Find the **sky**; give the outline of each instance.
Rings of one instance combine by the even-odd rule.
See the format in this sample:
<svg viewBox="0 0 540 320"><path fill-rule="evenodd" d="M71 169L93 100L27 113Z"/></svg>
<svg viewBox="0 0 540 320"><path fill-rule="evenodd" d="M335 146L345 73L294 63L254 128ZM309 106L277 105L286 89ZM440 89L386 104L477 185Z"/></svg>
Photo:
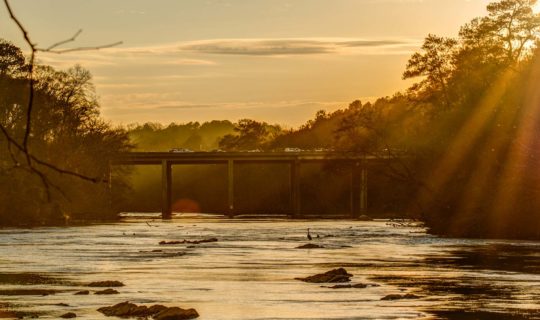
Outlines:
<svg viewBox="0 0 540 320"><path fill-rule="evenodd" d="M157 122L165 124L227 119L233 121L246 118L280 124L286 127L297 127L313 117L317 110L333 111L345 107L353 100L369 101L406 89L411 83L401 79L408 57L419 49L425 36L431 33L443 36L456 36L460 26L475 17L484 15L489 0L39 0L10 0L13 10L28 30L33 41L43 48L70 37L80 29L84 30L76 40L63 47L96 46L122 41L121 45L112 48L60 54L39 53L38 61L64 70L78 63L91 71L104 118L115 124ZM0 8L0 36L26 49L21 33L10 19L3 4Z"/></svg>

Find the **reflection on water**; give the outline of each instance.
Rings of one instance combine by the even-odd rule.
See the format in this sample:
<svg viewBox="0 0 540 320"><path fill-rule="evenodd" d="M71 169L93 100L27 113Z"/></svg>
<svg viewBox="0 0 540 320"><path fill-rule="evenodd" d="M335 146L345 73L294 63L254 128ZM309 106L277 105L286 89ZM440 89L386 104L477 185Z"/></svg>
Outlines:
<svg viewBox="0 0 540 320"><path fill-rule="evenodd" d="M165 304L198 309L202 319L540 319L540 243L526 242L445 239L427 235L417 228L393 228L383 222L252 220L224 220L196 217L185 217L171 221L130 219L120 223L79 227L22 230L0 229L0 290L31 289L56 290L55 294L43 296L29 295L2 295L0 299L3 305L40 313L40 318L55 318L68 311L74 311L80 318L103 319L97 308L128 300L137 304ZM363 288L333 289L293 280L343 266L353 275L352 283L379 284ZM90 295L72 295L79 290L88 290L84 283L100 280L118 280L126 283L125 287L117 288L120 294L108 296ZM195 244L159 245L162 240L198 240L212 237L218 238L219 242ZM314 243L322 245L323 249L295 249L306 242L306 227L311 228ZM381 297L398 293L415 293L420 299L385 301ZM58 306L61 302L70 306Z"/></svg>

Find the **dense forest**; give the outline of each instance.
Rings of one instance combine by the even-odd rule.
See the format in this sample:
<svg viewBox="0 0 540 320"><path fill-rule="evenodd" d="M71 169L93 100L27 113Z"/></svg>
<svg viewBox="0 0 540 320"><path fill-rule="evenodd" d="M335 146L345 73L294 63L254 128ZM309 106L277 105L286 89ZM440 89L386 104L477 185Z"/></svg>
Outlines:
<svg viewBox="0 0 540 320"><path fill-rule="evenodd" d="M531 10L537 0L501 0L487 5L488 16L477 18L462 26L456 38L446 38L431 34L426 37L420 51L410 56L402 78L417 80L408 90L370 102L355 101L333 113L322 111L300 128L287 130L277 125L246 119L233 123L225 121L163 125L150 123L130 126L125 130L111 127L100 119L90 74L79 66L62 72L45 66L37 68L34 120L30 142L32 152L41 159L88 176L97 177L100 182L89 182L42 167L53 187L44 188L42 179L25 165L24 156L11 146L5 135L1 136L0 173L3 206L0 210L0 223L19 221L44 221L68 215L84 218L84 212L113 212L119 209L155 210L159 200L140 203L143 192L150 199L159 199L159 173L156 168L138 169L130 177L125 170L114 170L116 195L109 195L107 162L115 153L128 150L151 151L167 151L173 148L184 148L196 151L226 150L231 151L302 149L329 149L380 156L389 159L371 170L369 210L374 214L386 212L422 219L433 233L450 236L481 237L540 238L540 198L539 141L540 91L537 85L540 79L540 16ZM20 50L3 40L0 44L1 127L19 141L24 139L28 80L25 76L27 66ZM225 204L224 168L217 166L206 169L186 166L173 173L179 177L174 193L182 196L175 210L220 211ZM348 207L347 189L349 185L347 168L333 167L309 167L303 174L303 194L306 211L321 210L344 214ZM245 186L237 192L246 213L257 207L273 213L286 212L287 208L277 204L286 203L286 170L278 167L264 169L246 167L242 178ZM107 201L119 207L105 211ZM268 191L260 191L261 183Z"/></svg>

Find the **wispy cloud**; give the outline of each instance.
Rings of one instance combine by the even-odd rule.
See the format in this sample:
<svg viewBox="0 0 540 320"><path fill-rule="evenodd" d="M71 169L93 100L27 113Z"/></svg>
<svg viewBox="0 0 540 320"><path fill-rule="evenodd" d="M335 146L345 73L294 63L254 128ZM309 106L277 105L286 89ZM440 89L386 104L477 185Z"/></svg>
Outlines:
<svg viewBox="0 0 540 320"><path fill-rule="evenodd" d="M306 39L225 39L203 40L190 42L179 45L179 48L184 51L208 54L233 55L272 56L327 54L350 53L352 49L355 53L372 53L374 48L378 48L377 52L383 54L386 52L390 53L394 50L418 45L420 41L407 39L400 40L384 39L344 39L340 38L332 39L314 39L308 38ZM372 50L353 50L363 48Z"/></svg>
<svg viewBox="0 0 540 320"><path fill-rule="evenodd" d="M283 56L329 54L377 54L382 55L411 53L422 43L418 39L369 39L347 38L300 38L296 39L278 38L261 38L259 39L215 39L168 43L156 45L129 47L117 47L99 51L74 52L60 55L52 54L41 54L41 60L45 63L63 67L70 65L75 61L86 66L104 66L125 65L131 63L147 65L205 66L210 66L218 64L217 62L197 55L235 55L266 56Z"/></svg>

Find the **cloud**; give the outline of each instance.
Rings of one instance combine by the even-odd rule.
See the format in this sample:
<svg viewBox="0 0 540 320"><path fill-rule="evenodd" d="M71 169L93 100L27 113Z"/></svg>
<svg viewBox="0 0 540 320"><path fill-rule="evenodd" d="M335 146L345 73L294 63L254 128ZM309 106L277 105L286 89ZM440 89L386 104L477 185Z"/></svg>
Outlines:
<svg viewBox="0 0 540 320"><path fill-rule="evenodd" d="M347 47L378 47L399 46L410 45L412 42L392 40L355 40L351 41L343 41L336 44L342 46Z"/></svg>
<svg viewBox="0 0 540 320"><path fill-rule="evenodd" d="M203 66L208 65L216 65L217 63L213 61L198 59L174 59L172 60L168 60L164 63L171 65L199 65Z"/></svg>
<svg viewBox="0 0 540 320"><path fill-rule="evenodd" d="M211 54L234 55L256 55L260 56L271 55L285 55L308 54L319 54L332 52L333 48L326 43L318 41L302 40L294 40L279 39L275 40L212 40L200 41L183 45L179 48L188 51Z"/></svg>
<svg viewBox="0 0 540 320"><path fill-rule="evenodd" d="M398 54L410 54L421 45L421 41L408 39L369 39L347 38L301 38L297 39L261 38L259 39L216 39L167 43L147 46L117 47L96 51L71 52L60 55L56 54L40 54L40 62L63 68L79 63L86 67L100 67L104 68L119 67L128 65L149 66L214 66L220 63L200 57L203 55L226 55L249 56L285 56L339 54L375 54L379 55Z"/></svg>
<svg viewBox="0 0 540 320"><path fill-rule="evenodd" d="M389 40L385 39L381 40L359 39L308 39L225 39L203 40L190 42L179 45L179 48L184 51L208 54L232 55L273 56L300 55L329 54L342 53L357 49L371 49L378 48L378 53L390 52L395 49L419 45L417 40ZM361 53L359 50L355 52Z"/></svg>

